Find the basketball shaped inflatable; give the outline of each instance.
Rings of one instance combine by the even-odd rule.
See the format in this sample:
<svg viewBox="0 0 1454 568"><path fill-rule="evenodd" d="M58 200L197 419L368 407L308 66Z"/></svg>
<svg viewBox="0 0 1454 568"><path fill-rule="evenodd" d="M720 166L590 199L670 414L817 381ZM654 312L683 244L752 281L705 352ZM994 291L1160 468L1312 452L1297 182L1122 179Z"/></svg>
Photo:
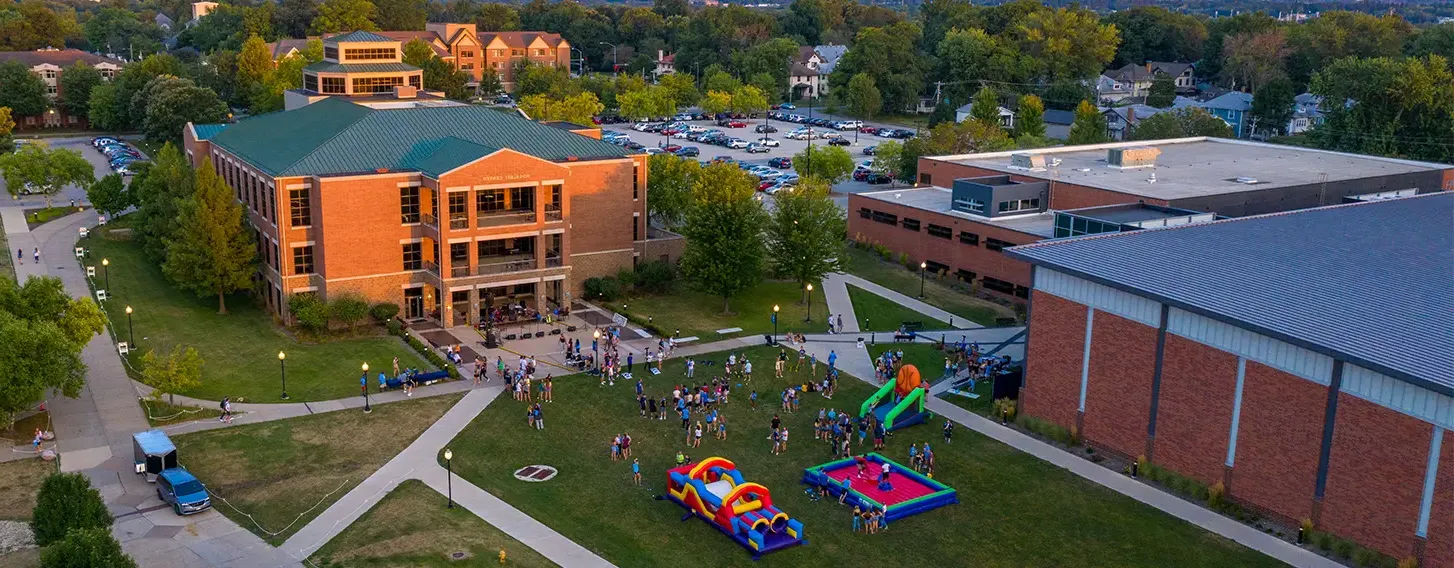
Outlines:
<svg viewBox="0 0 1454 568"><path fill-rule="evenodd" d="M900 397L905 397L921 385L921 376L916 366L909 364L905 364L899 369L896 380L895 393Z"/></svg>

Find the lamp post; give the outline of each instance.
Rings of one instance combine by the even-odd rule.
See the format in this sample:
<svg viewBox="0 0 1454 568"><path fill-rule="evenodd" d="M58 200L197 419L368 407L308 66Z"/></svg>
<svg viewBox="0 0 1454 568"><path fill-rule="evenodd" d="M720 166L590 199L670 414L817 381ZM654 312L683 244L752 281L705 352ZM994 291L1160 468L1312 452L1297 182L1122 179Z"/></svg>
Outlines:
<svg viewBox="0 0 1454 568"><path fill-rule="evenodd" d="M613 74L618 72L617 47L619 47L615 44L608 42L601 41L597 44L604 45L608 45L612 47L613 60Z"/></svg>
<svg viewBox="0 0 1454 568"><path fill-rule="evenodd" d="M921 270L921 290L919 296L922 300L925 296L925 275L927 267L927 262L921 262L920 266Z"/></svg>
<svg viewBox="0 0 1454 568"><path fill-rule="evenodd" d="M452 495L452 450L445 448L443 455L447 470L447 499L448 501L447 508L453 508Z"/></svg>
<svg viewBox="0 0 1454 568"><path fill-rule="evenodd" d="M104 278L108 292L110 291L109 280L109 259L103 258L102 262Z"/></svg>
<svg viewBox="0 0 1454 568"><path fill-rule="evenodd" d="M600 329L593 330L593 341L592 345L593 349L593 359L595 364L595 368L598 374L601 368L599 356L599 341L601 336Z"/></svg>
<svg viewBox="0 0 1454 568"><path fill-rule="evenodd" d="M772 308L773 312L771 316L774 332L773 333L773 344L777 341L776 337L778 333L778 313L780 310L780 306L775 304Z"/></svg>
<svg viewBox="0 0 1454 568"><path fill-rule="evenodd" d="M286 383L285 352L280 351L277 356L280 363L280 371L282 390L281 399L285 400L290 399L286 391Z"/></svg>
<svg viewBox="0 0 1454 568"><path fill-rule="evenodd" d="M369 403L367 375L369 368L368 362L364 362L362 365L362 373L360 381L361 388L365 402L364 413L371 413L371 408Z"/></svg>
<svg viewBox="0 0 1454 568"><path fill-rule="evenodd" d="M132 322L132 317L133 309L130 305L125 307L125 312L127 316L129 337L129 345L134 347L134 328Z"/></svg>
<svg viewBox="0 0 1454 568"><path fill-rule="evenodd" d="M806 316L804 322L811 322L811 309L813 284L809 283L806 285L807 295L807 311Z"/></svg>

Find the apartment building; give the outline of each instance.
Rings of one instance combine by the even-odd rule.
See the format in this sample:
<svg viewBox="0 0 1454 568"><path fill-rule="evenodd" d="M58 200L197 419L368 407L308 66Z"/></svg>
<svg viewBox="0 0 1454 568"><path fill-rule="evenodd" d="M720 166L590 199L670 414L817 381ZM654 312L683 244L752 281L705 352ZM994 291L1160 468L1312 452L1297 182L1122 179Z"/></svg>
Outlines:
<svg viewBox="0 0 1454 568"><path fill-rule="evenodd" d="M424 31L406 31L376 32L380 35L405 43L419 38L432 46L442 59L452 62L456 67L470 74L476 84L481 80L486 69L491 70L498 76L506 92L514 92L513 68L515 63L525 61L548 66L570 67L572 46L558 34L526 31L500 32L478 32L475 24L463 23L428 23Z"/></svg>
<svg viewBox="0 0 1454 568"><path fill-rule="evenodd" d="M32 51L22 51L0 52L0 62L19 61L45 82L48 97L52 102L52 108L42 115L13 117L18 129L72 127L83 127L88 123L85 115L73 115L54 103L63 97L60 78L66 68L79 61L96 68L106 81L113 79L125 63L117 59L93 54L75 49L60 49L48 47Z"/></svg>

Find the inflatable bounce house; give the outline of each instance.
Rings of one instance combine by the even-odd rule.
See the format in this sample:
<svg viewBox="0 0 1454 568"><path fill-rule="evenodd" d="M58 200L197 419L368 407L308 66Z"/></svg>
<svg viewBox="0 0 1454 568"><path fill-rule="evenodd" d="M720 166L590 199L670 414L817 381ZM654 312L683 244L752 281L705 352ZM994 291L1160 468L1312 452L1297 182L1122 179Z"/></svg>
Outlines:
<svg viewBox="0 0 1454 568"><path fill-rule="evenodd" d="M806 469L802 482L810 486L826 488L830 494L836 497L846 491L845 503L867 509L886 510L889 522L947 505L958 503L956 490L875 453L870 453L862 456L842 459Z"/></svg>
<svg viewBox="0 0 1454 568"><path fill-rule="evenodd" d="M922 383L919 371L915 366L906 364L901 367L895 380L887 383L862 404L860 417L866 417L872 414L889 431L925 422L931 416L924 408L927 384Z"/></svg>
<svg viewBox="0 0 1454 568"><path fill-rule="evenodd" d="M732 462L722 457L710 457L698 463L677 467L668 471L668 498L690 511L683 520L694 515L713 525L751 551L755 558L766 553L806 543L802 524L773 506L769 490L760 484L745 481Z"/></svg>

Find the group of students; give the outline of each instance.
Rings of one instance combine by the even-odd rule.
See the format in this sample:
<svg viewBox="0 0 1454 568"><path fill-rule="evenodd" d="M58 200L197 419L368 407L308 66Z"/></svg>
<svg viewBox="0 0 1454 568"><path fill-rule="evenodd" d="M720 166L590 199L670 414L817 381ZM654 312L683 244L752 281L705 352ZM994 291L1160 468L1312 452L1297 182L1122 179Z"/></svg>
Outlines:
<svg viewBox="0 0 1454 568"><path fill-rule="evenodd" d="M610 454L613 462L619 460L632 459L631 453L632 439L629 435L623 432L613 437L610 448Z"/></svg>
<svg viewBox="0 0 1454 568"><path fill-rule="evenodd" d="M922 450L918 449L917 444L911 444L908 452L910 465L915 471L928 474L932 477L935 463L935 455L928 442L924 442Z"/></svg>
<svg viewBox="0 0 1454 568"><path fill-rule="evenodd" d="M854 417L850 414L832 409L820 409L818 416L815 420L815 437L831 444L834 458L852 456L851 441L855 430L858 436L859 443L861 447L871 431L874 435L873 449L883 449L883 439L887 433L885 427L872 415L864 417Z"/></svg>
<svg viewBox="0 0 1454 568"><path fill-rule="evenodd" d="M868 534L875 534L880 531L886 531L888 527L887 518L887 505L882 505L877 509L871 507L863 508L855 504L852 521L854 533L862 532Z"/></svg>

